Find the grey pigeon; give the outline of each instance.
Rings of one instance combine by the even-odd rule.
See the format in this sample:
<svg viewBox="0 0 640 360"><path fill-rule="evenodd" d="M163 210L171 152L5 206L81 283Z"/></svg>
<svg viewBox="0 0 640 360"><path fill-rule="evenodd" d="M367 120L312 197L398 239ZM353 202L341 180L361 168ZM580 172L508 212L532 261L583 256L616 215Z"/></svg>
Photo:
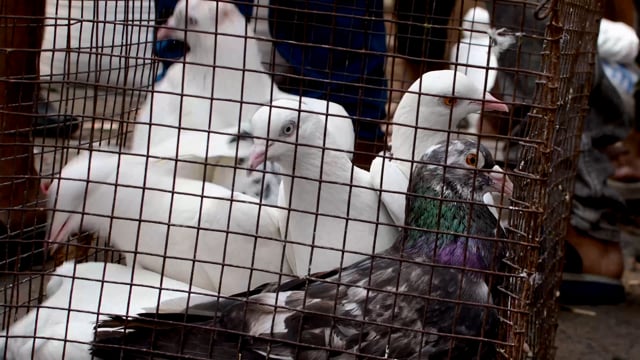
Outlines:
<svg viewBox="0 0 640 360"><path fill-rule="evenodd" d="M432 147L421 159L424 163L416 167L409 191L406 210L407 227L390 249L347 267L316 277L292 281L299 287L283 284L278 292L263 292L245 299L239 297L222 299L190 309L185 313L144 314L132 319L114 317L99 324L93 347L93 355L105 359L175 358L179 354L200 358L233 359L273 358L282 359L350 359L371 357L401 359L495 359L495 345L487 339L497 339L497 312L491 306L491 297L484 273L454 268L465 265L483 270L492 268L496 255L501 253L497 242L478 238L494 236L499 223L482 202L482 195L501 185L489 172L495 165L488 150L470 140L454 140L448 147L442 144ZM466 228L480 232L472 238L459 233ZM434 262L451 266L434 266Z"/></svg>

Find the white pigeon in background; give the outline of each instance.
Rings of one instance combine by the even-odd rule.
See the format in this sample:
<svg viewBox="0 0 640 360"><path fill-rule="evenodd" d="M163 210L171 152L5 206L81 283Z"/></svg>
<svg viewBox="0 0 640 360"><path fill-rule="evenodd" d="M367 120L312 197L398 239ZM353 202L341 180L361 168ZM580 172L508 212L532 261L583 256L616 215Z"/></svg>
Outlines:
<svg viewBox="0 0 640 360"><path fill-rule="evenodd" d="M628 25L622 22L615 22L602 17L598 37L598 53L600 57L610 62L626 64L632 64L638 54L639 44L638 36L635 30Z"/></svg>
<svg viewBox="0 0 640 360"><path fill-rule="evenodd" d="M501 36L501 31L490 28L491 19L488 11L481 7L475 7L468 10L463 18L462 25L463 29L459 43L453 45L450 52L450 69L465 74L478 88L490 91L494 88L497 76L498 58L499 54L510 45L514 38ZM470 132L477 133L481 132L480 114L473 113L466 117L468 124L467 128Z"/></svg>
<svg viewBox="0 0 640 360"><path fill-rule="evenodd" d="M0 334L0 354L6 354L8 360L36 359L41 360L73 360L92 359L89 351L94 335L94 327L97 321L107 319L109 315L131 315L146 311L154 311L160 302L179 300L186 303L188 293L195 299L209 298L213 293L160 275L140 268L135 269L118 264L98 262L75 264L71 261L59 266L51 276L46 288L47 298L39 305Z"/></svg>
<svg viewBox="0 0 640 360"><path fill-rule="evenodd" d="M485 88L484 84L487 83L486 90L489 91L493 88L496 78L497 57L490 50L491 42L491 38L487 32L490 28L490 16L486 9L479 7L475 7L468 10L463 18L462 27L463 29L459 43L453 45L450 52L450 68L466 75L481 89Z"/></svg>
<svg viewBox="0 0 640 360"><path fill-rule="evenodd" d="M397 225L404 225L405 207L405 199L413 162L419 161L422 155L432 146L448 138L455 139L458 135L449 131L457 129L460 121L470 114L483 110L508 112L508 106L483 90L466 75L450 70L439 70L425 73L411 85L400 101L393 118L394 129L391 143L392 159L379 156L373 160L370 170L375 188L383 190L380 197Z"/></svg>
<svg viewBox="0 0 640 360"><path fill-rule="evenodd" d="M398 232L372 185L369 173L354 166L347 155L340 148L340 132L333 131L344 125L342 119L335 119L311 112L304 101L279 100L258 110L251 121L255 142L251 157L251 166L255 166L266 160L277 162L283 170L283 184L279 205L285 208L280 214L281 232L289 242L286 253L289 263L295 274L300 276L348 265L366 256L386 249L393 243Z"/></svg>
<svg viewBox="0 0 640 360"><path fill-rule="evenodd" d="M230 130L236 133L244 129L242 125L249 120L260 105L271 100L274 86L261 63L254 35L246 26L246 20L233 3L197 0L180 0L164 28L158 30L157 39L182 39L190 47L183 62L178 61L168 69L166 75L158 82L137 115L131 150L137 153L153 152L157 145L169 139L174 139L190 130L205 135L207 130Z"/></svg>
<svg viewBox="0 0 640 360"><path fill-rule="evenodd" d="M189 50L183 59L185 63L177 62L169 68L164 78L158 81L136 117L131 148L132 152L154 156L169 156L189 163L179 167L177 175L193 179L210 181L242 193L261 196L263 188L276 188L280 181L278 175L266 175L264 187L260 177L258 185L244 169L234 169L249 155L236 147L234 143L224 142L213 150L200 145L208 142L209 131L213 131L215 136L233 136L245 132L250 118L261 104L269 102L273 95L281 93L262 66L254 34L247 28L245 18L233 3L195 0L182 0L177 4L173 14L164 27L158 30L157 39L181 39L188 44ZM276 203L277 193L264 201ZM238 179L235 184L228 179ZM202 177L204 170L207 177Z"/></svg>
<svg viewBox="0 0 640 360"><path fill-rule="evenodd" d="M216 184L174 176L173 160L148 160L138 155L118 154L94 151L87 151L74 158L62 169L59 179L54 179L48 189L48 207L55 210L50 213L48 238L54 246L80 230L97 231L101 239L109 239L110 245L124 253L127 265L141 267L199 287L225 294L231 294L248 290L265 282L278 281L280 273L291 274L284 256L284 245L281 240L276 210L258 203L257 199L238 193L234 193Z"/></svg>
<svg viewBox="0 0 640 360"><path fill-rule="evenodd" d="M196 161L220 166L209 167L205 179L239 192L262 198L264 202L274 204L277 200L277 191L280 178L274 174L263 174L239 168L248 160L247 154L242 152L234 153L235 148L232 144L227 151L220 149L226 156L196 147L207 140L207 130L232 135L250 130L248 120L260 106L278 98L300 99L300 97L282 92L274 83L262 64L257 40L246 20L233 3L220 3L213 1L190 0L188 4L182 0L177 5L166 25L158 31L158 39L168 38L184 40L190 48L184 59L185 64L178 62L169 68L164 78L157 82L153 94L149 96L137 117L133 135L132 152L154 156L179 148L167 141L173 139L174 143L185 142L182 138L188 134L192 145L188 153L173 152L175 158L192 160L192 165L179 171L180 176L200 180L201 170L196 169ZM331 102L303 97L318 110L342 118L346 122L351 122L349 115L341 105ZM266 164L262 166L269 172L279 171L274 164ZM346 149L351 157L354 140ZM353 140L355 135L352 129L350 134L344 133Z"/></svg>

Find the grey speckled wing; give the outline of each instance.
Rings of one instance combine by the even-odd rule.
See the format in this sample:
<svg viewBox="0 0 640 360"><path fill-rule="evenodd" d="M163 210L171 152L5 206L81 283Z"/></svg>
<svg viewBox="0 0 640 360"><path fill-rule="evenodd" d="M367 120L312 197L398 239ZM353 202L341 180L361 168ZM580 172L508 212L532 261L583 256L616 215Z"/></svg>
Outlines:
<svg viewBox="0 0 640 360"><path fill-rule="evenodd" d="M327 279L320 280L309 285L307 291L299 290L281 293L278 310L262 301L275 298L273 293L255 295L250 302L229 300L210 307L217 310L217 316L210 318L172 314L156 315L160 321L149 319L135 319L126 324L131 331L125 335L119 331L102 329L98 334L94 348L94 355L105 359L125 353L125 358L135 359L134 354L144 354L139 349L151 349L157 352L175 353L180 351L206 358L214 353L221 359L239 350L252 357L268 353L275 358L310 359L336 359L353 352L371 356L409 359L421 354L423 359L446 358L450 351L456 358L473 359L492 359L495 350L494 346L484 341L452 338L448 334L494 339L497 317L494 310L484 307L491 300L485 282L452 269L434 268L427 265L382 258L360 262ZM215 328L252 333L260 337L245 337L214 330ZM120 353L117 349L105 347L109 344L123 344L137 348ZM115 319L99 326L116 328L125 323L125 319ZM459 305L454 302L458 300L479 305ZM196 326L182 329L184 320ZM165 324L166 319L179 321L172 324ZM153 327L163 323L154 332Z"/></svg>

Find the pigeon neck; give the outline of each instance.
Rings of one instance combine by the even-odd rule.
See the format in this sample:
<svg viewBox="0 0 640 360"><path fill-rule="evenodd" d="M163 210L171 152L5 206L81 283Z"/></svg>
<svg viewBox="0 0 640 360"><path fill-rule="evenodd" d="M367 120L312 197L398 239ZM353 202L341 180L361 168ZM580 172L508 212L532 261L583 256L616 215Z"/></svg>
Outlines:
<svg viewBox="0 0 640 360"><path fill-rule="evenodd" d="M430 187L418 189L417 193L432 198L420 197L415 197L407 203L407 225L422 230L407 229L403 231L404 246L403 253L413 258L425 258L435 263L456 266L463 266L469 268L486 269L488 265L482 255L479 243L476 239L456 234L464 234L469 232L468 223L469 210L467 204L449 201L437 200L441 197L449 200L459 198L452 190L446 189L442 193Z"/></svg>
<svg viewBox="0 0 640 360"><path fill-rule="evenodd" d="M340 185L331 184L335 182L346 184L351 183L351 172L344 169L350 169L352 165L350 161L344 153L340 152L325 150L324 153L320 149L308 148L303 150L299 149L295 165L293 167L293 161L287 162L290 164L281 164L282 169L288 174L292 174L295 179L289 176L284 176L283 181L286 188L289 189L293 186L293 190L297 195L298 199L308 196L312 196L316 197L321 185L323 190L320 194L331 192L326 189L334 186L343 187ZM289 193L284 194L289 202ZM315 203L315 199L307 205L311 205ZM348 185L344 185L344 189L348 189ZM309 180L311 179L322 179L320 180ZM315 206L311 210L315 211Z"/></svg>
<svg viewBox="0 0 640 360"><path fill-rule="evenodd" d="M415 100L413 105L409 104L403 104L399 105L393 122L404 126L395 126L392 141L392 151L394 158L415 161L419 160L427 149L441 141L446 139L449 128L449 115L447 111L446 116L430 111L427 119L425 110L416 111ZM417 130L416 126L422 128Z"/></svg>
<svg viewBox="0 0 640 360"><path fill-rule="evenodd" d="M290 160L280 166L288 173L296 176L313 179L324 179L334 181L345 181L350 184L350 172L345 172L344 168L350 168L351 162L344 153L338 151L324 150L318 148L302 147L298 147L294 163L293 153Z"/></svg>

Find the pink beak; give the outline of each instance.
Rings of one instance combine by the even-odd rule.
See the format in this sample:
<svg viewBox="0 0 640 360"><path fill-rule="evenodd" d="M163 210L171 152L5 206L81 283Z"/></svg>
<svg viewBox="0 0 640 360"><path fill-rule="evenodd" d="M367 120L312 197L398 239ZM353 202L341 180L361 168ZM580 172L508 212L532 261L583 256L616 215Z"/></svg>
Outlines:
<svg viewBox="0 0 640 360"><path fill-rule="evenodd" d="M494 111L509 112L509 109L507 105L498 99L496 98L488 92L486 92L485 95L484 106L484 110L487 111ZM482 101L473 101L478 104L482 105Z"/></svg>
<svg viewBox="0 0 640 360"><path fill-rule="evenodd" d="M156 40L164 40L173 39L171 38L176 35L174 35L174 29L173 20L169 19L166 24L158 28L156 36Z"/></svg>
<svg viewBox="0 0 640 360"><path fill-rule="evenodd" d="M49 180L42 180L40 184L40 189L42 193L42 194L47 195L50 187L51 185L51 181Z"/></svg>
<svg viewBox="0 0 640 360"><path fill-rule="evenodd" d="M512 182L504 172L499 166L495 165L492 169L492 172L489 174L494 183L491 187L494 191L499 193L503 193L506 198L510 198L513 194L513 190L514 186Z"/></svg>
<svg viewBox="0 0 640 360"><path fill-rule="evenodd" d="M266 150L264 146L265 145L259 145L261 146L254 145L251 151L249 161L249 166L251 169L255 169L260 165L265 162L266 158Z"/></svg>

